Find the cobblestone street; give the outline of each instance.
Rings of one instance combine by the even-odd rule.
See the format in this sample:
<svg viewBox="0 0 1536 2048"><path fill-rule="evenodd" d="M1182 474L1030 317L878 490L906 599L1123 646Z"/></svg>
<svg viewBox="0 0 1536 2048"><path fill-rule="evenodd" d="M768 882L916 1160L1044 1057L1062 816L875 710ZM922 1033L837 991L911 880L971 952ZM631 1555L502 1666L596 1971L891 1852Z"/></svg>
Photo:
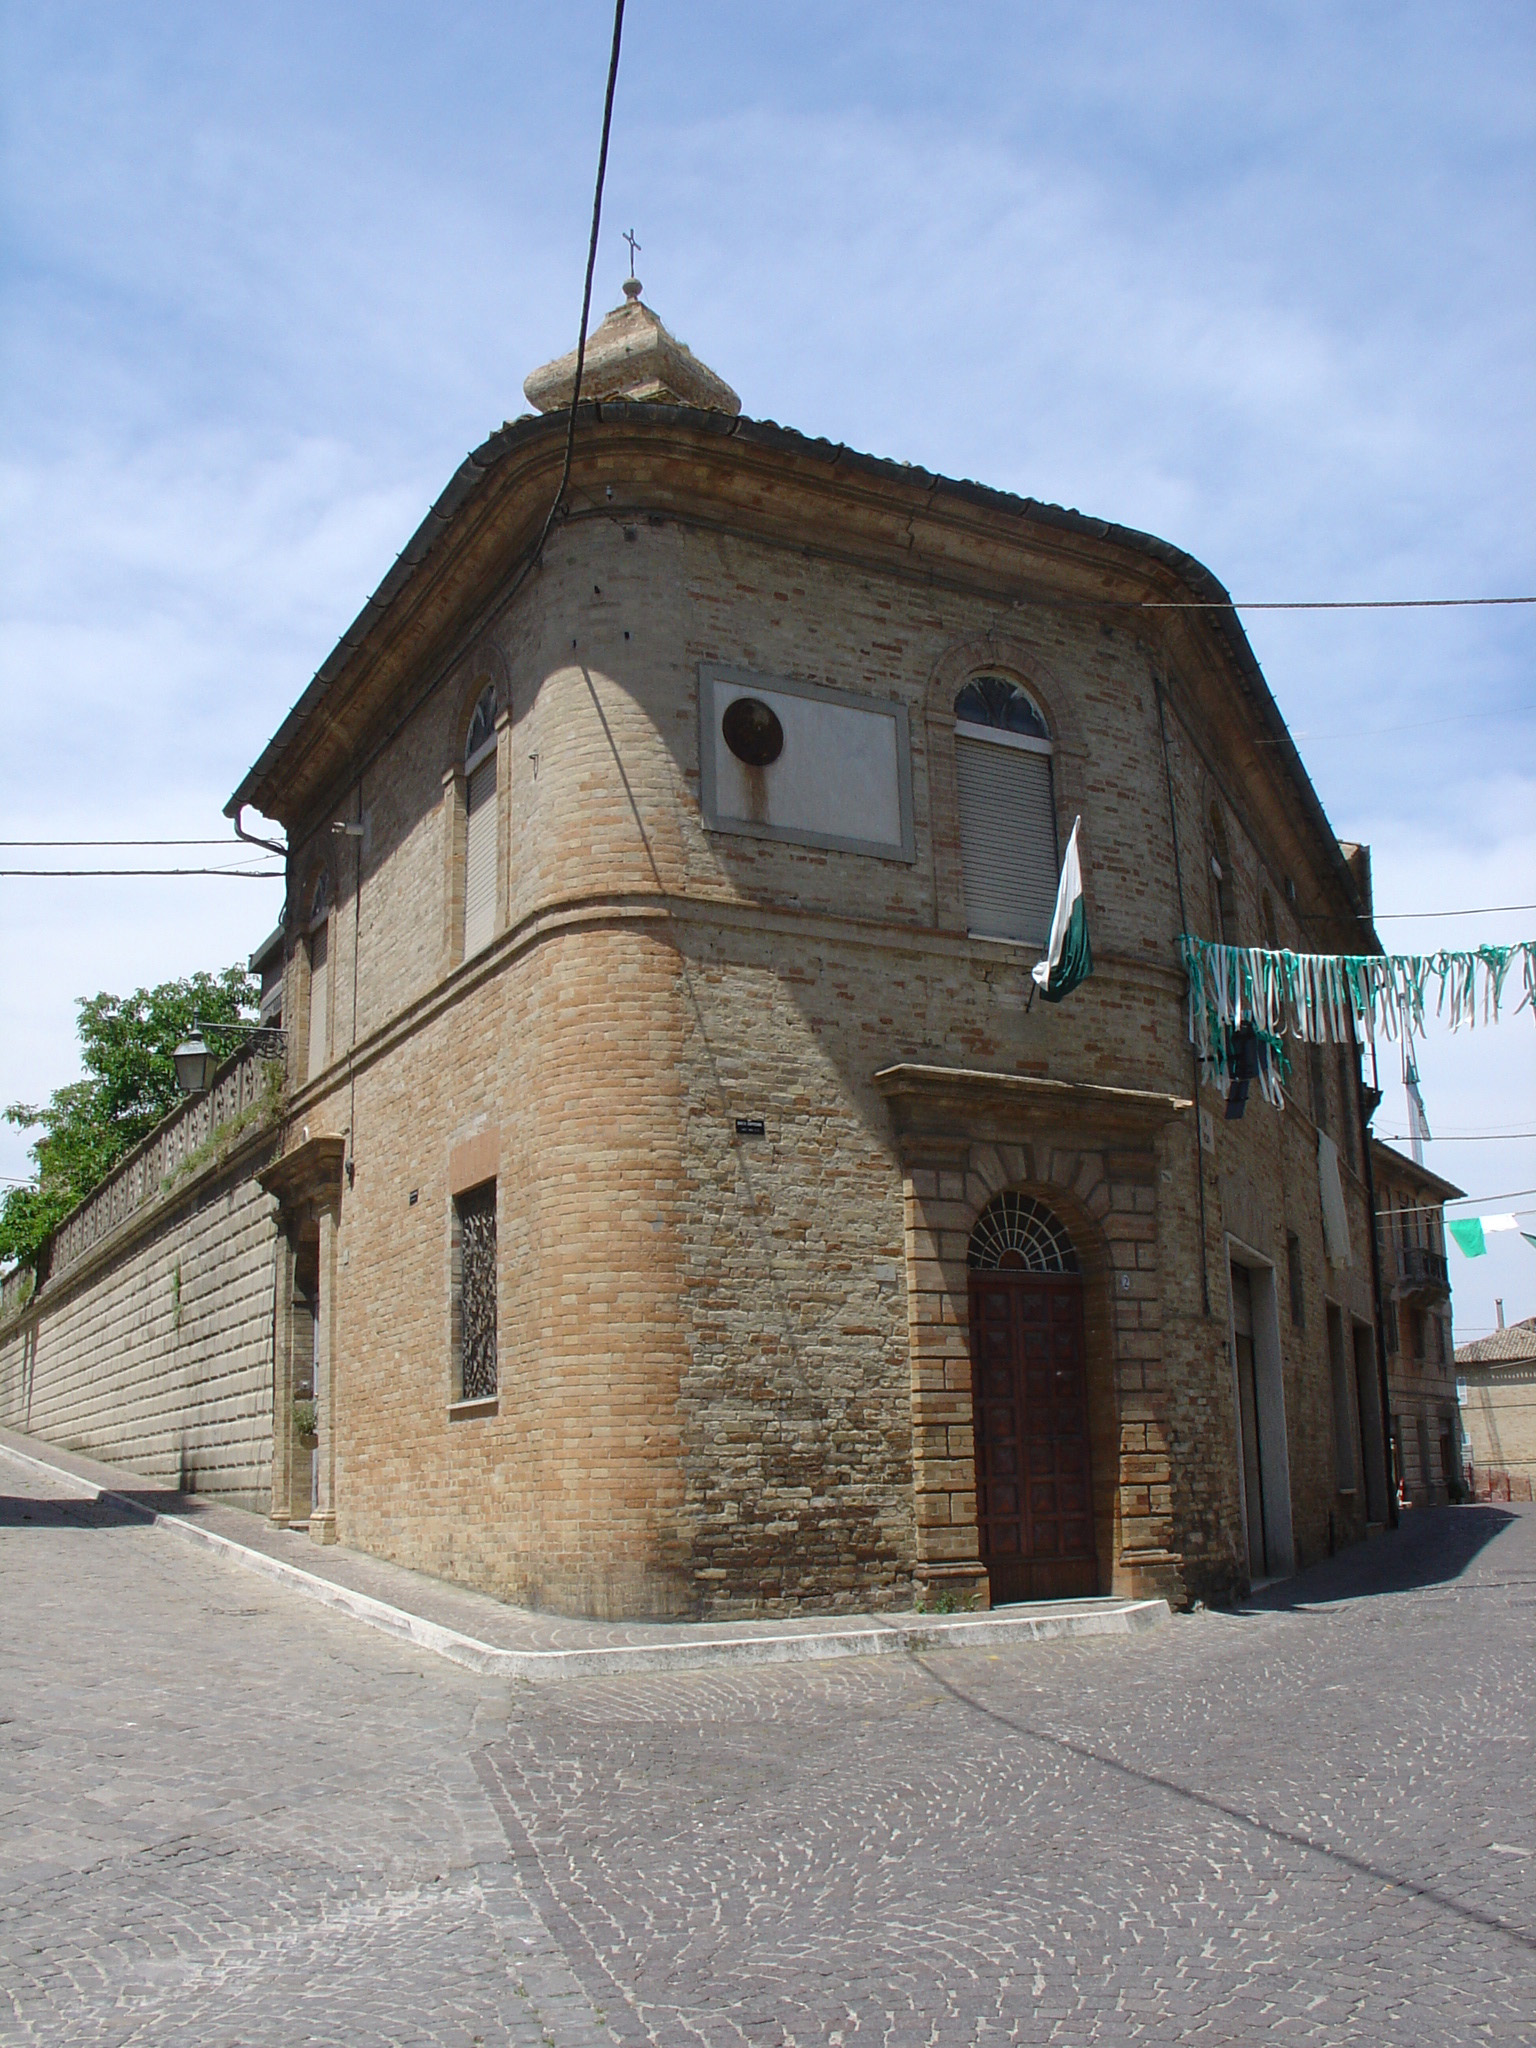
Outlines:
<svg viewBox="0 0 1536 2048"><path fill-rule="evenodd" d="M364 1629L182 1543L7 1469L0 1476L0 1584L5 1589L0 2039L176 2048L298 2048L298 2044L710 2044L1231 2043L1503 2044L1531 2040L1536 1997L1536 1836L1531 1745L1536 1637L1536 1515L1495 1508L1420 1510L1400 1532L1310 1572L1241 1613L1184 1617L1147 1636L936 1656L563 1682L512 1691Z"/></svg>

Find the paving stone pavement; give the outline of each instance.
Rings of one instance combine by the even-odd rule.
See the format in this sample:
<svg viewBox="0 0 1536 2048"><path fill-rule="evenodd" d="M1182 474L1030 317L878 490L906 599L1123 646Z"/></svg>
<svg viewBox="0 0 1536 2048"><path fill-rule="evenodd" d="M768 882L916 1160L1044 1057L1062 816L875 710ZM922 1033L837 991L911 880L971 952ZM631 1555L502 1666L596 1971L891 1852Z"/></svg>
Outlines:
<svg viewBox="0 0 1536 2048"><path fill-rule="evenodd" d="M581 1670L681 1669L690 1663L800 1661L813 1650L829 1656L940 1647L946 1635L971 1648L981 1635L1027 1641L1050 1635L1121 1634L1160 1624L1169 1614L1166 1600L1101 1599L1017 1604L990 1615L943 1617L887 1608L876 1614L849 1601L838 1612L710 1622L640 1620L594 1621L526 1609L336 1544L316 1547L306 1526L276 1529L265 1517L199 1496L181 1494L144 1476L0 1426L0 1476L19 1470L66 1494L97 1495L105 1504L159 1518L161 1530L230 1556L263 1577L303 1587L313 1599L497 1679L568 1678Z"/></svg>
<svg viewBox="0 0 1536 2048"><path fill-rule="evenodd" d="M373 2043L918 2048L1024 2043L1513 2044L1536 2039L1536 1835L1531 1747L1536 1639L1536 1512L1493 1508L1437 1509L1232 1613L1183 1618L1145 1637L875 1661L592 1679L510 1690L315 1607L141 1524L9 1472L0 1475L0 2041L224 2048Z"/></svg>

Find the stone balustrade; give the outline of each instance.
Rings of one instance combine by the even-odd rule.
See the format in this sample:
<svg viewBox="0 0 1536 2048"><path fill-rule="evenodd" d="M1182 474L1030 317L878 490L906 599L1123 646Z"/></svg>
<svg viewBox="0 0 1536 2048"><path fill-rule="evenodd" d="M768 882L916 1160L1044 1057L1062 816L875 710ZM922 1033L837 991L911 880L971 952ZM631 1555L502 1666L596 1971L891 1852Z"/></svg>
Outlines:
<svg viewBox="0 0 1536 2048"><path fill-rule="evenodd" d="M55 1230L38 1279L53 1282L66 1274L135 1213L169 1193L180 1178L216 1148L220 1135L268 1119L260 1113L266 1104L275 1115L280 1096L273 1082L274 1062L246 1048L222 1065L211 1088L164 1119Z"/></svg>

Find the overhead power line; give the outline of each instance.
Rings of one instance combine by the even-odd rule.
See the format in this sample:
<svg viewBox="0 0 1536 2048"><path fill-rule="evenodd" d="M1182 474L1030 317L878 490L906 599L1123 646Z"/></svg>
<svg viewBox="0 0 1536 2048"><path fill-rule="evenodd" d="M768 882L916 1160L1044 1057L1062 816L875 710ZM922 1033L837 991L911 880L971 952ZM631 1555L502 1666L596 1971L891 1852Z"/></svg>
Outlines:
<svg viewBox="0 0 1536 2048"><path fill-rule="evenodd" d="M1512 1188L1503 1194L1453 1194L1441 1202L1405 1202L1396 1208L1377 1208L1378 1217L1432 1217L1444 1208L1464 1208L1468 1202L1516 1202L1528 1194L1536 1194L1536 1188ZM1530 1214L1530 1210L1517 1209L1518 1218Z"/></svg>
<svg viewBox="0 0 1536 2048"><path fill-rule="evenodd" d="M1375 600L1251 601L1231 599L1213 600L1144 600L1127 602L1144 609L1189 609L1235 611L1343 611L1527 606L1536 605L1536 596L1498 596L1494 597Z"/></svg>
<svg viewBox="0 0 1536 2048"><path fill-rule="evenodd" d="M1413 919L1436 919L1440 918L1536 911L1536 904L1515 904L1499 906L1476 906L1461 909L1389 913L1362 913L1356 914L1366 921L1395 921Z"/></svg>
<svg viewBox="0 0 1536 2048"><path fill-rule="evenodd" d="M110 878L211 876L234 879L285 880L285 870L273 869L259 871L245 868L211 867L189 867L185 868L0 868L0 878Z"/></svg>
<svg viewBox="0 0 1536 2048"><path fill-rule="evenodd" d="M232 847L228 835L215 839L193 838L66 838L0 839L0 847L12 848L161 847L202 847L213 846Z"/></svg>
<svg viewBox="0 0 1536 2048"><path fill-rule="evenodd" d="M1428 1134L1421 1134L1421 1142L1496 1142L1522 1140L1536 1138L1536 1131L1515 1131L1494 1133L1438 1133L1432 1137ZM1412 1142L1412 1133L1384 1134L1387 1142Z"/></svg>
<svg viewBox="0 0 1536 2048"><path fill-rule="evenodd" d="M523 574L542 558L543 550L565 497L571 473L596 258L599 242L601 213L621 45L625 0L615 0L609 67L607 77L577 349L573 389L561 477L541 534Z"/></svg>
<svg viewBox="0 0 1536 2048"><path fill-rule="evenodd" d="M1491 708L1463 714L1451 714L1431 720L1374 728L1354 728L1318 733L1303 728L1287 733L1284 739L1265 737L1257 743L1270 747L1304 740L1308 743L1382 736L1412 731L1438 730L1450 724L1468 722L1489 722L1522 715L1536 708L1532 703L1524 703L1511 706Z"/></svg>

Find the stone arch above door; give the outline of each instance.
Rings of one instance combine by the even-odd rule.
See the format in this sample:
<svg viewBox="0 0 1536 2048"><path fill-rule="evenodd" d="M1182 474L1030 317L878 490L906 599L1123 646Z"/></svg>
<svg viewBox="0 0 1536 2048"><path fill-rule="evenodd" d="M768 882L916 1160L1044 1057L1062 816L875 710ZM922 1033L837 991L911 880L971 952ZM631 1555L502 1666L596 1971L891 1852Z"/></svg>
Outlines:
<svg viewBox="0 0 1536 2048"><path fill-rule="evenodd" d="M916 1577L923 1590L985 1605L990 1596L977 1538L967 1250L976 1223L995 1196L1010 1190L1041 1202L1068 1230L1081 1268L1100 1583L1105 1592L1182 1596L1181 1559L1172 1551L1172 1479L1163 1377L1162 1307L1158 1260L1156 1130L1189 1107L1181 1098L909 1065L876 1076L896 1123L904 1180L912 1398Z"/></svg>

